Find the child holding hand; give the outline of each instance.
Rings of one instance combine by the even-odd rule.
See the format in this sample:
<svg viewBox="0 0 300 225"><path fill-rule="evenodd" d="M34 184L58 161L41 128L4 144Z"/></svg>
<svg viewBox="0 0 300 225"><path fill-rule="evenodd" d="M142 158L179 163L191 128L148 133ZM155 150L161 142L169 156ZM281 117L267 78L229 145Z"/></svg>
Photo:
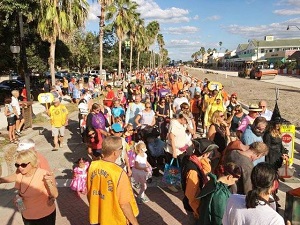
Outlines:
<svg viewBox="0 0 300 225"><path fill-rule="evenodd" d="M73 178L71 182L70 187L73 191L76 191L78 196L81 194L79 193L86 194L87 189L86 188L87 171L90 163L85 160L87 159L81 158L77 160L78 166L74 168L73 173Z"/></svg>

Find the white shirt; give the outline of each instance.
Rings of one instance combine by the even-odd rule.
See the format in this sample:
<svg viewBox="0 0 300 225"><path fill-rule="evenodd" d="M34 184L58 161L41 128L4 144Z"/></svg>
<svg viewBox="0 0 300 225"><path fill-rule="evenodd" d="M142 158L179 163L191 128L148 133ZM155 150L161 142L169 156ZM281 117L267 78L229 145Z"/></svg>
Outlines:
<svg viewBox="0 0 300 225"><path fill-rule="evenodd" d="M259 205L255 208L251 208L247 209L245 203L245 195L241 195L233 194L228 200L227 205L222 221L223 225L285 225L283 218L272 208L268 205Z"/></svg>
<svg viewBox="0 0 300 225"><path fill-rule="evenodd" d="M16 108L16 109L18 116L21 114L21 110L18 99L13 96L12 97L11 105Z"/></svg>
<svg viewBox="0 0 300 225"><path fill-rule="evenodd" d="M267 109L266 108L265 112L261 112L260 115L262 117L266 118L267 121L270 121L272 116L272 111L271 111Z"/></svg>
<svg viewBox="0 0 300 225"><path fill-rule="evenodd" d="M138 154L137 154L135 158L135 162L137 162L141 168L146 168L147 166L147 155L148 154L144 153L144 156L142 156Z"/></svg>
<svg viewBox="0 0 300 225"><path fill-rule="evenodd" d="M141 122L139 123L147 125L152 125L153 120L155 116L155 114L153 110L152 110L148 112L147 112L143 110L144 111L139 112L139 114L141 117Z"/></svg>
<svg viewBox="0 0 300 225"><path fill-rule="evenodd" d="M180 105L185 102L189 104L189 102L187 98L185 97L179 97L181 98L177 97L179 98L175 98L173 104L173 108L174 106L176 111L180 110Z"/></svg>

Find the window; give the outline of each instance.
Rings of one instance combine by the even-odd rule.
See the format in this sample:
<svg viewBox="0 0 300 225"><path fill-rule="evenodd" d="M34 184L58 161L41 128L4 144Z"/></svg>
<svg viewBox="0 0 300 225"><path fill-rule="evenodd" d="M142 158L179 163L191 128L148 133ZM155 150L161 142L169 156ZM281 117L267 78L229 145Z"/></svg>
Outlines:
<svg viewBox="0 0 300 225"><path fill-rule="evenodd" d="M265 49L261 49L260 51L261 53L265 53Z"/></svg>

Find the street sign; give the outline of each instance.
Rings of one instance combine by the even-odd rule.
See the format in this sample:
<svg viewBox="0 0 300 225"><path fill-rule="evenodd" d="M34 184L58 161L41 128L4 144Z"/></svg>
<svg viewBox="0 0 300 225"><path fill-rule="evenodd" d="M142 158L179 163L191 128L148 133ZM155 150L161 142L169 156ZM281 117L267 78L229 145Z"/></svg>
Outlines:
<svg viewBox="0 0 300 225"><path fill-rule="evenodd" d="M282 134L282 143L284 147L288 150L288 154L290 162L290 165L292 165L294 160L294 150L295 134L296 130L295 129L295 125L291 125L283 124L282 126L281 124L280 130Z"/></svg>
<svg viewBox="0 0 300 225"><path fill-rule="evenodd" d="M38 101L43 104L47 103L51 103L54 99L54 97L52 93L42 93L38 95Z"/></svg>

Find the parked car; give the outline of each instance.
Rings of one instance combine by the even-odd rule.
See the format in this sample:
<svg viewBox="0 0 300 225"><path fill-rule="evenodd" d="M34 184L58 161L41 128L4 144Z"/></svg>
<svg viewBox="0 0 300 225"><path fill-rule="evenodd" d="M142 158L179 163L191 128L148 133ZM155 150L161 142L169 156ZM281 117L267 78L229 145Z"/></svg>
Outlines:
<svg viewBox="0 0 300 225"><path fill-rule="evenodd" d="M99 70L90 70L88 73L90 76L93 75L99 75Z"/></svg>
<svg viewBox="0 0 300 225"><path fill-rule="evenodd" d="M19 80L5 80L1 82L0 85L0 89L5 88L3 89L18 90L22 90L24 86L24 83Z"/></svg>

